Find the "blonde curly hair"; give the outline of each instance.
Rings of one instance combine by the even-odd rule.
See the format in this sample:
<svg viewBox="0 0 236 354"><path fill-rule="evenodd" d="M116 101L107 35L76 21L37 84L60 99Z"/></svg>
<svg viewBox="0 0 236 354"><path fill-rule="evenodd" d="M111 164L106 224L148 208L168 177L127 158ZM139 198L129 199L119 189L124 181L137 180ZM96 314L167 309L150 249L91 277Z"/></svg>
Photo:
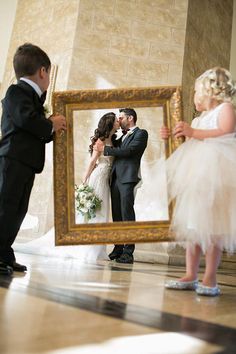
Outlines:
<svg viewBox="0 0 236 354"><path fill-rule="evenodd" d="M236 93L236 85L229 71L223 68L219 67L215 67L206 71L196 79L196 83L200 83L200 88L202 96L208 96L222 102L232 102L233 98Z"/></svg>

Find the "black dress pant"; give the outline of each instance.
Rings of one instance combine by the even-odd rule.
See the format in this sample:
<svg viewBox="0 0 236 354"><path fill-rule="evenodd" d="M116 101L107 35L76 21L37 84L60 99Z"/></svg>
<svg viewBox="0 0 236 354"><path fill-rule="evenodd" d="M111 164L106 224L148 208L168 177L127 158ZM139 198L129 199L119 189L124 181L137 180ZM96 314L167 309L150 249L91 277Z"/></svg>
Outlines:
<svg viewBox="0 0 236 354"><path fill-rule="evenodd" d="M12 247L11 247L16 237L28 209L29 200L35 176L34 170L27 166L15 160L5 157L0 157L0 260L7 263L15 260L15 256Z"/></svg>
<svg viewBox="0 0 236 354"><path fill-rule="evenodd" d="M116 177L115 172L112 179L111 188L111 197L112 213L113 221L135 221L134 200L134 189L137 183L121 183ZM133 254L135 248L135 244L128 244L124 245L116 245L116 249L119 249L125 253Z"/></svg>

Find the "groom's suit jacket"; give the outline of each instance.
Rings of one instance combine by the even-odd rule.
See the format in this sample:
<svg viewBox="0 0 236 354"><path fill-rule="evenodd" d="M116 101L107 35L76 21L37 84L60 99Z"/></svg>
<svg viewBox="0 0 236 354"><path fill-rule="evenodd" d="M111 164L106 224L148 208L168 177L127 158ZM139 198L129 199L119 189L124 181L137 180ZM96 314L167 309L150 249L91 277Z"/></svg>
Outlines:
<svg viewBox="0 0 236 354"><path fill-rule="evenodd" d="M136 128L132 131L127 133L127 136L122 143L122 138L120 138L116 147L105 146L104 151L104 156L114 156L115 158L112 169L112 174L115 173L118 180L122 183L136 183L140 180L139 175L139 171L141 158L147 145L148 135L147 131L143 129Z"/></svg>
<svg viewBox="0 0 236 354"><path fill-rule="evenodd" d="M45 118L43 103L36 92L30 85L23 81L19 81L16 85L11 85L8 89L5 97L2 101L3 110L1 123L2 137L0 144L0 156L5 156L11 158L31 167L36 173L40 173L43 169L45 158L45 143L46 143L52 140L52 122Z"/></svg>

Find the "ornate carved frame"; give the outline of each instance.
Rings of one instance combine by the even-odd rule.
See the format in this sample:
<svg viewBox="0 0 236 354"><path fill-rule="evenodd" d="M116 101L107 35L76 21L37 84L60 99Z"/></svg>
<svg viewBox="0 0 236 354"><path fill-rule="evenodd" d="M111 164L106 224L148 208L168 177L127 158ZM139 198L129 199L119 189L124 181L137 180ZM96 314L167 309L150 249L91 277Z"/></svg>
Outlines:
<svg viewBox="0 0 236 354"><path fill-rule="evenodd" d="M74 191L74 176L73 139L73 110L80 110L103 109L125 107L163 107L164 117L164 124L171 128L178 121L182 119L181 100L181 91L180 87L161 87L133 88L98 90L87 90L56 92L53 95L53 109L54 113L65 115L67 120L67 132L56 134L54 142L54 191L55 213L55 223L56 245L120 243L155 242L172 241L173 239L169 232L169 226L170 220L163 221L129 222L122 222L91 224L75 224ZM170 138L165 147L167 157L182 141Z"/></svg>

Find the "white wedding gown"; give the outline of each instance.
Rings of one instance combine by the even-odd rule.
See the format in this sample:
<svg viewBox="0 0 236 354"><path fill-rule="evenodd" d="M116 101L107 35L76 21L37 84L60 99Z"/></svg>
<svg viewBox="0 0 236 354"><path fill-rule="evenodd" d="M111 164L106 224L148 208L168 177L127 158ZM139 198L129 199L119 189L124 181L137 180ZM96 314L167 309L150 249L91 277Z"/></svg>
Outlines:
<svg viewBox="0 0 236 354"><path fill-rule="evenodd" d="M235 216L236 204L236 134L232 133L217 137L200 140L191 138L184 143L168 158L167 163L168 191L171 200L175 199L175 206L172 218L172 229L176 235L176 239L180 241L187 241L192 244L199 244L204 252L213 244L229 253L233 253L236 249L236 220ZM222 103L215 108L208 112L204 112L198 117L193 120L192 127L196 129L217 129L219 126L219 116L222 108L225 103Z"/></svg>
<svg viewBox="0 0 236 354"><path fill-rule="evenodd" d="M25 243L15 243L13 247L15 251L46 256L69 258L75 258L79 261L84 262L93 262L99 259L107 260L106 247L105 245L90 245L68 246L55 246L55 242L54 227L47 234L35 240ZM109 180L113 159L113 157L105 156L100 156L98 160L97 165L91 174L88 184L94 188L96 194L102 201L102 205L100 210L96 212L96 217L90 220L89 223L96 223L107 222L109 221L110 207L110 195ZM83 223L83 217L79 215L76 215L76 223Z"/></svg>

